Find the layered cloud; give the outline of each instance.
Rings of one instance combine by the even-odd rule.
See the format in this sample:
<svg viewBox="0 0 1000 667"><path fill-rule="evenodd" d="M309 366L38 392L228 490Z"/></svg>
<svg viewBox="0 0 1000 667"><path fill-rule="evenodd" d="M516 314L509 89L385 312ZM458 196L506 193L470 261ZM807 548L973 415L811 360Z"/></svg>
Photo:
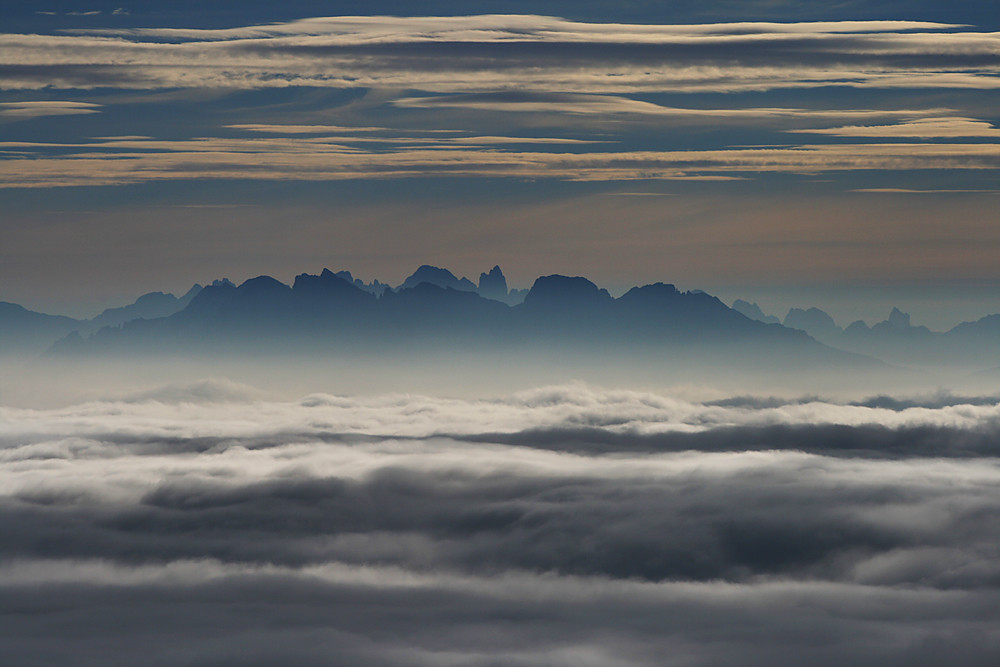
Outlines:
<svg viewBox="0 0 1000 667"><path fill-rule="evenodd" d="M727 120L756 121L776 120L782 122L823 119L918 118L934 114L947 113L947 109L817 109L766 107L726 108L697 108L671 107L616 95L575 94L567 93L508 93L497 93L457 95L429 95L396 99L392 103L396 107L432 109L453 108L488 111L570 114L577 115L647 116L675 119L691 118L703 121L722 122Z"/></svg>
<svg viewBox="0 0 1000 667"><path fill-rule="evenodd" d="M9 102L0 103L0 120L26 119L44 116L54 116L99 113L101 105L92 103L84 102L49 100L41 100L37 101Z"/></svg>
<svg viewBox="0 0 1000 667"><path fill-rule="evenodd" d="M930 117L911 120L892 125L847 126L831 128L790 131L814 134L824 134L842 137L859 137L890 138L894 137L928 139L955 138L976 138L993 139L1000 138L1000 129L990 123L975 119L959 117Z"/></svg>
<svg viewBox="0 0 1000 667"><path fill-rule="evenodd" d="M359 136L357 132L327 133L293 125L286 136L210 137L166 141L139 137L112 137L75 144L0 141L0 149L11 157L0 165L0 187L43 187L123 184L182 179L250 179L314 181L431 176L460 177L500 177L580 181L671 180L710 180L737 179L762 173L812 174L870 170L992 170L1000 167L1000 143L851 143L737 147L709 150L616 150L607 140L505 136L409 136L400 132L377 136ZM965 121L959 123L936 120L884 127L850 127L816 131L834 134L894 137L970 136L992 137L988 123ZM279 125L255 126L238 129L279 134ZM527 147L542 145L548 150Z"/></svg>
<svg viewBox="0 0 1000 667"><path fill-rule="evenodd" d="M157 664L269 663L327 664L332 660L361 664L662 664L663 656L684 654L686 664L936 664L961 652L963 664L988 664L997 657L998 528L993 518L1000 503L996 399L938 396L900 402L881 397L856 404L744 397L700 403L659 394L571 385L537 389L487 401L415 395L338 396L317 394L286 403L255 398L252 389L224 381L208 381L47 411L3 408L0 435L0 607L8 621L0 632L6 655L22 663L126 664L144 652ZM40 640L58 628L60 642Z"/></svg>
<svg viewBox="0 0 1000 667"><path fill-rule="evenodd" d="M575 92L727 91L819 86L996 88L998 36L947 24L907 21L800 23L750 23L671 26L580 23L551 17L509 15L454 17L343 17L308 19L290 23L219 30L172 29L81 31L61 36L0 35L4 58L0 88L186 87L388 87L453 93L498 90L529 90Z"/></svg>
<svg viewBox="0 0 1000 667"><path fill-rule="evenodd" d="M968 102L996 88L1000 71L1000 37L964 26L914 21L660 25L582 23L552 17L509 15L448 17L335 17L226 29L150 29L74 31L58 35L0 34L0 87L38 98L53 89L103 90L82 102L32 101L6 103L0 118L115 111L117 103L135 104L107 90L161 89L240 90L270 88L332 88L381 91L351 108L296 114L282 121L280 106L185 139L89 138L73 143L6 141L0 147L10 158L0 166L0 187L113 185L181 179L328 180L403 178L420 176L608 181L637 180L739 180L769 173L809 175L858 171L962 170L980 173L997 167L996 129L984 116L986 107ZM819 86L875 90L878 98L854 108L821 95L807 105L757 104L663 104L654 97L672 93L766 92L773 97ZM961 105L911 105L909 90L962 89ZM722 144L709 139L696 151L684 134L689 127L706 136L730 129L744 131L746 147L727 134ZM620 140L631 132L664 137L645 150ZM157 137L156 127L132 132ZM812 136L801 145L789 139Z"/></svg>

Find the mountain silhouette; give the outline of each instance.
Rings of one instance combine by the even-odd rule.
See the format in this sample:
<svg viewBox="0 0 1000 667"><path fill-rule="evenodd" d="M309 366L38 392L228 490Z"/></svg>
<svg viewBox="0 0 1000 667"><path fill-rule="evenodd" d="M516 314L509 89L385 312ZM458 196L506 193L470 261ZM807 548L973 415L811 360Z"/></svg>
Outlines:
<svg viewBox="0 0 1000 667"><path fill-rule="evenodd" d="M157 291L148 293L141 296L133 303L129 305L107 309L94 318L90 320L84 330L95 331L106 326L118 326L132 320L139 319L151 319L169 316L185 308L203 288L200 284L195 284L189 291L179 298L171 294Z"/></svg>
<svg viewBox="0 0 1000 667"><path fill-rule="evenodd" d="M422 265L400 285L398 289L408 289L416 287L422 283L428 283L439 287L471 292L477 292L477 286L465 277L459 279L449 270L428 265Z"/></svg>
<svg viewBox="0 0 1000 667"><path fill-rule="evenodd" d="M671 284L657 283L633 288L616 298L586 278L554 274L538 277L527 291L510 289L499 265L479 275L479 285L439 267L422 265L395 290L377 279L367 284L347 272L324 269L318 274L301 273L290 286L270 276L259 276L237 285L226 279L194 287L180 298L161 292L145 293L130 305L108 309L90 321L35 313L15 304L0 303L0 355L35 355L49 349L51 354L110 355L311 355L383 354L416 357L430 353L443 360L454 352L484 358L573 358L581 364L647 361L654 366L665 359L686 360L688 367L755 364L760 369L824 363L847 369L876 363L872 358L927 370L981 368L991 355L1000 356L1000 315L991 315L940 334L913 324L908 314L894 307L885 320L870 327L860 319L841 330L828 314L817 308L791 308L782 326L755 304L736 299L732 308L699 289L683 292Z"/></svg>
<svg viewBox="0 0 1000 667"><path fill-rule="evenodd" d="M508 302L509 292L506 279L498 265L492 268L489 273L481 273L479 278L478 293L485 298L491 299L503 302Z"/></svg>
<svg viewBox="0 0 1000 667"><path fill-rule="evenodd" d="M382 282L376 279L369 283L365 283L360 279L353 276L350 271L343 270L335 273L336 276L357 287L362 290L373 294L379 296L388 289L391 289L389 285ZM329 271L325 269L323 271Z"/></svg>
<svg viewBox="0 0 1000 667"><path fill-rule="evenodd" d="M444 359L457 355L513 361L520 359L561 360L566 363L641 365L651 369L664 364L684 365L690 370L748 365L772 369L797 364L836 364L845 367L879 364L823 345L802 332L749 319L705 292L682 292L664 282L633 288L617 299L586 278L550 274L537 279L520 304L512 306L471 291L414 279L410 284L377 296L350 280L351 276L325 269L319 275L299 274L290 286L268 276L257 276L237 286L222 280L203 288L183 310L163 318L134 320L117 327L107 327L88 337L69 336L52 347L52 354L99 355L249 355L387 355ZM462 284L453 274L422 267L413 275Z"/></svg>
<svg viewBox="0 0 1000 667"><path fill-rule="evenodd" d="M542 276L536 280L523 301L523 308L533 310L540 309L562 313L581 312L592 312L610 304L612 299L609 293L584 277L570 277L559 275Z"/></svg>
<svg viewBox="0 0 1000 667"><path fill-rule="evenodd" d="M842 329L838 327L831 316L818 308L812 307L807 309L791 308L782 322L784 326L805 331L819 340L828 340L842 333Z"/></svg>
<svg viewBox="0 0 1000 667"><path fill-rule="evenodd" d="M59 339L80 327L84 322L69 317L45 314L29 310L20 305L7 302L0 302L0 356L35 354L43 351Z"/></svg>
<svg viewBox="0 0 1000 667"><path fill-rule="evenodd" d="M935 332L924 326L912 324L911 316L894 306L886 319L870 326L860 319L841 329L828 314L817 308L791 308L783 323L784 326L804 331L817 340L835 348L878 358L888 362L919 368L942 369L947 367L970 368L981 367L983 358L992 355L1000 355L1000 315L988 316L974 322L963 322L947 332Z"/></svg>
<svg viewBox="0 0 1000 667"><path fill-rule="evenodd" d="M737 299L732 303L732 308L738 312L751 319L771 324L779 324L782 322L775 316L766 314L756 302L751 303L741 299Z"/></svg>
<svg viewBox="0 0 1000 667"><path fill-rule="evenodd" d="M91 334L105 327L116 327L137 319L159 319L176 313L186 308L202 289L201 285L195 284L184 296L177 298L172 294L161 292L152 292L139 296L133 304L106 309L89 321L57 315L49 315L31 311L17 304L0 302L0 355L33 355L43 352L58 340L72 333L77 333L77 337Z"/></svg>

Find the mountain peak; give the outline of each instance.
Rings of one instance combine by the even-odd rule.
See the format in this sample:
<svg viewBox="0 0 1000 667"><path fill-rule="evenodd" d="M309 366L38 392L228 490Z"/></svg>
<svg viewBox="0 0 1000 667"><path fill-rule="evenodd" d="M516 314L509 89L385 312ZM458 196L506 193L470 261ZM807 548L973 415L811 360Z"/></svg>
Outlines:
<svg viewBox="0 0 1000 667"><path fill-rule="evenodd" d="M791 308L783 321L785 327L802 330L813 336L822 338L828 336L835 335L842 330L828 313L816 307L811 307L807 309Z"/></svg>
<svg viewBox="0 0 1000 667"><path fill-rule="evenodd" d="M413 288L422 283L428 283L440 287L473 292L477 291L476 285L466 278L459 279L449 270L429 265L422 265L400 285L399 289L408 289Z"/></svg>
<svg viewBox="0 0 1000 667"><path fill-rule="evenodd" d="M262 275L247 280L239 286L238 290L245 293L260 294L277 294L284 293L290 289L289 286L270 276Z"/></svg>
<svg viewBox="0 0 1000 667"><path fill-rule="evenodd" d="M732 309L737 311L750 319L768 323L780 324L780 320L775 316L766 314L756 302L751 303L742 299L736 299L732 305Z"/></svg>
<svg viewBox="0 0 1000 667"><path fill-rule="evenodd" d="M486 298L502 301L506 301L508 294L508 288L506 279L498 265L496 265L487 273L481 273L479 280L478 292L482 296Z"/></svg>
<svg viewBox="0 0 1000 667"><path fill-rule="evenodd" d="M523 304L534 307L582 307L587 305L608 303L612 301L610 294L586 278L580 277L571 277L556 274L537 278L525 299Z"/></svg>
<svg viewBox="0 0 1000 667"><path fill-rule="evenodd" d="M892 328L903 329L907 329L911 327L911 320L910 315L901 311L894 306L888 317L887 321Z"/></svg>
<svg viewBox="0 0 1000 667"><path fill-rule="evenodd" d="M296 276L291 289L297 292L307 292L321 290L334 289L352 284L346 280L325 267L318 276L306 273L303 273Z"/></svg>

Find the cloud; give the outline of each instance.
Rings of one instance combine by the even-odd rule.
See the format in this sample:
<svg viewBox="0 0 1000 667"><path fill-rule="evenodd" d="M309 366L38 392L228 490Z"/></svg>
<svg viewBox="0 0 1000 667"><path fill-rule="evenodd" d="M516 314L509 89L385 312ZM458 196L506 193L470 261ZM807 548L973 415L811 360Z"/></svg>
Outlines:
<svg viewBox="0 0 1000 667"><path fill-rule="evenodd" d="M294 126L289 136L247 137L205 137L182 140L162 140L139 138L109 138L73 144L1 141L0 148L18 157L0 164L0 187L96 186L183 179L230 179L320 181L373 178L450 177L495 177L581 181L674 180L711 180L738 179L761 173L813 174L862 170L980 170L1000 167L1000 143L902 143L812 144L781 147L739 147L711 150L556 151L560 145L589 146L606 141L551 137L483 136L360 136L353 132L311 137ZM549 150L519 150L518 145L551 145Z"/></svg>
<svg viewBox="0 0 1000 667"><path fill-rule="evenodd" d="M586 23L545 16L508 14L502 15L426 17L344 16L310 18L284 23L223 29L171 29L87 30L79 33L132 36L139 38L165 38L180 41L196 41L252 39L293 36L322 36L330 38L328 43L361 44L391 42L546 42L550 41L607 42L659 42L672 37L690 38L694 36L739 37L773 33L782 34L812 34L872 33L946 29L964 27L954 24L914 21L848 21L792 23L754 22L681 25Z"/></svg>
<svg viewBox="0 0 1000 667"><path fill-rule="evenodd" d="M65 101L47 100L45 101L32 101L0 103L0 118L25 119L45 116L88 114L98 113L102 105L92 103Z"/></svg>
<svg viewBox="0 0 1000 667"><path fill-rule="evenodd" d="M1000 194L1000 190L974 189L919 189L899 188L864 188L852 190L852 192L886 194Z"/></svg>
<svg viewBox="0 0 1000 667"><path fill-rule="evenodd" d="M662 664L663 656L685 654L688 664L937 664L960 655L963 664L990 664L997 656L998 527L994 518L1000 499L996 397L878 398L852 405L811 398L785 400L745 397L702 403L641 391L604 390L579 384L544 387L486 401L401 394L364 396L315 394L290 403L245 397L245 388L218 380L47 410L0 408L0 603L4 654L22 664L40 660L78 664L330 663L373 664Z"/></svg>
<svg viewBox="0 0 1000 667"><path fill-rule="evenodd" d="M267 124L234 124L226 127L234 129L253 132L285 134L339 134L360 132L364 133L385 131L389 129L384 127L354 127L330 125L289 125Z"/></svg>
<svg viewBox="0 0 1000 667"><path fill-rule="evenodd" d="M853 109L783 104L691 106L662 104L662 93L774 91L832 86L879 89L883 98L927 88L967 88L970 95L997 87L997 35L950 24L911 22L733 23L697 25L637 25L584 23L549 17L515 15L447 17L331 17L219 30L173 29L81 30L55 35L0 34L5 61L0 66L0 87L50 90L64 88L218 90L301 88L377 89L384 92L356 103L396 115L399 125L434 128L401 130L352 117L356 105L338 111L338 124L319 116L241 118L217 132L209 127L189 139L89 139L75 143L5 142L0 147L11 158L0 165L0 187L36 188L122 185L188 179L310 181L444 177L597 182L649 180L704 181L745 180L767 174L815 175L936 170L976 172L998 168L997 129L971 111L936 106L922 109L885 100ZM5 108L6 117L40 115L43 108L77 114L96 107L36 105ZM690 127L696 128L704 150L659 150ZM710 143L731 127L755 133L754 146ZM636 151L633 131L656 132L657 143ZM591 134L565 135L567 116ZM800 144L788 142L807 133L816 138Z"/></svg>
<svg viewBox="0 0 1000 667"><path fill-rule="evenodd" d="M932 115L943 110L905 110L762 108L691 108L669 107L649 102L611 95L525 93L491 93L459 95L408 97L393 100L392 104L405 108L457 108L490 111L599 115L618 114L691 118L716 122L728 120L740 121L777 119L786 122L790 120L820 118L872 118L922 116Z"/></svg>
<svg viewBox="0 0 1000 667"><path fill-rule="evenodd" d="M956 117L933 117L909 120L892 125L868 126L848 126L833 128L788 130L794 132L816 134L825 134L842 137L863 137L886 138L896 137L930 139L951 138L1000 138L1000 129L985 121L970 118Z"/></svg>
<svg viewBox="0 0 1000 667"><path fill-rule="evenodd" d="M958 25L918 22L747 23L673 26L582 23L548 17L511 15L452 17L334 17L221 30L173 29L82 30L62 35L0 35L6 58L0 76L0 86L13 89L118 87L143 89L180 87L251 88L302 86L346 88L392 88L457 93L508 91L619 93L682 91L743 91L832 85L858 87L930 87L988 89L996 88L996 34L961 31Z"/></svg>
<svg viewBox="0 0 1000 667"><path fill-rule="evenodd" d="M296 664L417 665L661 665L664 654L684 654L688 664L792 664L806 656L810 664L833 665L846 656L861 664L940 664L942 658L960 655L966 665L986 665L993 656L987 625L960 611L964 604L989 621L988 594L945 595L916 591L811 585L643 584L515 575L490 581L460 577L399 577L394 571L374 568L339 569L304 570L235 568L197 588L189 584L157 585L154 576L128 590L86 581L10 590L2 605L37 613L12 615L8 656L47 657L80 665L141 663L154 665L240 663L254 666L292 661ZM50 572L62 568L82 579L89 569L100 582L117 575L131 581L146 573L82 563L49 562ZM40 609L56 606L61 611L60 642L46 642L37 633ZM174 565L175 580L188 568L212 572L213 562ZM120 604L123 594L137 603L127 610ZM887 644L895 633L908 639ZM899 610L899 617L886 617L886 610Z"/></svg>
<svg viewBox="0 0 1000 667"><path fill-rule="evenodd" d="M171 404L186 403L206 403L247 401L261 398L265 395L254 387L236 382L223 378L210 378L188 383L176 383L130 394L122 399L128 402L147 402L152 401Z"/></svg>

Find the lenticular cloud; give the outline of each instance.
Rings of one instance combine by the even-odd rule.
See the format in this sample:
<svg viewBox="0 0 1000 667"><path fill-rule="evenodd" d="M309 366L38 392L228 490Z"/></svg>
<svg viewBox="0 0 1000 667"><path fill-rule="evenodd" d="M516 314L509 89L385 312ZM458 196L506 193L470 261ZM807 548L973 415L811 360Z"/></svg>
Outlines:
<svg viewBox="0 0 1000 667"><path fill-rule="evenodd" d="M316 394L291 402L264 401L251 388L215 381L55 409L0 408L0 648L11 664L596 665L995 664L1000 656L1000 526L1000 430L995 399L944 397L890 402L886 396L857 404L747 397L698 402L657 394L573 385L541 388L487 401L412 395L339 396Z"/></svg>

